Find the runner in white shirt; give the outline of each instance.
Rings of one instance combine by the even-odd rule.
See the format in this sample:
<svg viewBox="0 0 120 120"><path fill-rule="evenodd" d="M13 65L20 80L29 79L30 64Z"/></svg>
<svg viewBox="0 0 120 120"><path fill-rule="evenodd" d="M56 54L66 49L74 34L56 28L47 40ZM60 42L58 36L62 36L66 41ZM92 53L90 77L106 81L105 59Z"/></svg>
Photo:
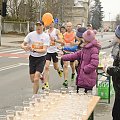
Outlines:
<svg viewBox="0 0 120 120"><path fill-rule="evenodd" d="M49 87L48 81L49 79L49 69L51 61L52 60L53 61L54 69L57 70L58 73L61 78L62 76L62 72L59 68L58 64L58 60L57 55L58 57L57 51L58 53L57 44L59 43L63 43L62 35L58 29L54 28L54 22L53 21L49 27L49 28L46 32L50 37L50 45L47 50L46 61L44 74L45 76L45 81L44 79L45 82L43 87L41 88L46 89L50 88Z"/></svg>
<svg viewBox="0 0 120 120"><path fill-rule="evenodd" d="M40 21L36 23L36 31L34 31L30 33L25 37L24 41L21 46L25 51L29 51L30 52L29 61L29 67L30 77L33 84L33 94L37 94L39 89L39 82L40 76L43 71L45 63L45 57L47 53L47 48L50 44L49 35L47 35L47 34L43 32L44 24L42 21Z"/></svg>

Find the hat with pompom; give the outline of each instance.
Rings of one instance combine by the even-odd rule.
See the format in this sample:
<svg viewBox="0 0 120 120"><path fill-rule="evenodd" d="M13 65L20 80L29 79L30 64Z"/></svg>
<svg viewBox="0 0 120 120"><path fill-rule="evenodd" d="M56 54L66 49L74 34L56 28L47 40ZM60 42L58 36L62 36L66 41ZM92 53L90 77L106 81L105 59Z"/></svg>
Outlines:
<svg viewBox="0 0 120 120"><path fill-rule="evenodd" d="M93 30L87 30L87 31L83 33L83 37L85 41L90 42L94 40L95 38L95 32L94 34Z"/></svg>

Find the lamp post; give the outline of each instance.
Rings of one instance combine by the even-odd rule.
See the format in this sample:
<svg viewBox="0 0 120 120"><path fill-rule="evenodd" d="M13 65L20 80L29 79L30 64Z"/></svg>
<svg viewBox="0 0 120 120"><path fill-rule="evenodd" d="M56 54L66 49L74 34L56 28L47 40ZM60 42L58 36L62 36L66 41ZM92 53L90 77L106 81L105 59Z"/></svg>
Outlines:
<svg viewBox="0 0 120 120"><path fill-rule="evenodd" d="M27 4L26 0L24 0L24 5L25 11L24 18L24 22L26 19L26 4Z"/></svg>
<svg viewBox="0 0 120 120"><path fill-rule="evenodd" d="M61 10L61 22L63 22L63 11L64 13L63 8L63 0L61 2L62 5L60 6L62 7Z"/></svg>
<svg viewBox="0 0 120 120"><path fill-rule="evenodd" d="M111 13L109 11L109 20L110 24L109 28L111 29Z"/></svg>
<svg viewBox="0 0 120 120"><path fill-rule="evenodd" d="M42 0L40 0L40 21L42 18Z"/></svg>

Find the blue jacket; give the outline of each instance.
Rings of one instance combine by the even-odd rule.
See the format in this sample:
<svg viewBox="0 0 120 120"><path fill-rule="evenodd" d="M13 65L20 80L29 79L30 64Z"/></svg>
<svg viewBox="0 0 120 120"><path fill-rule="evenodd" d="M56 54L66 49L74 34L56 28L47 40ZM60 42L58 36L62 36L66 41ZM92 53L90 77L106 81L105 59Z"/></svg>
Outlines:
<svg viewBox="0 0 120 120"><path fill-rule="evenodd" d="M63 49L63 50L72 52L76 52L78 49L78 45L76 46L65 46Z"/></svg>

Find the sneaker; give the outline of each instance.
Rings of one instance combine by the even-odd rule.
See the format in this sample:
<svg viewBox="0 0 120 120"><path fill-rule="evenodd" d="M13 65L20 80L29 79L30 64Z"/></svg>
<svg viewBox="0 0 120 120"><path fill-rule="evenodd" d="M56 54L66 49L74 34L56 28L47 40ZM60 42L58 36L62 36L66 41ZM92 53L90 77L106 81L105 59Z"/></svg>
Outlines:
<svg viewBox="0 0 120 120"><path fill-rule="evenodd" d="M61 78L62 76L62 72L64 71L60 70L58 73Z"/></svg>
<svg viewBox="0 0 120 120"><path fill-rule="evenodd" d="M46 83L44 83L43 87L42 85L42 90L49 89L49 85L48 82Z"/></svg>
<svg viewBox="0 0 120 120"><path fill-rule="evenodd" d="M68 88L68 81L66 79L63 83L63 86L66 88Z"/></svg>
<svg viewBox="0 0 120 120"><path fill-rule="evenodd" d="M75 73L71 75L71 81L74 81L75 79Z"/></svg>

